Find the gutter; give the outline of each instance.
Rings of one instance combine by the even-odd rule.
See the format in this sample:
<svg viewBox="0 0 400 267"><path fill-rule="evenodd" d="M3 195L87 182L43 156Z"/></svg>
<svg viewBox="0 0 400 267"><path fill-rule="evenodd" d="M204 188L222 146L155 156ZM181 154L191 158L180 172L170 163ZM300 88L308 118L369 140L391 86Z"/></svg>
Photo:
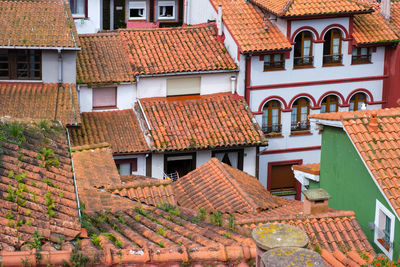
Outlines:
<svg viewBox="0 0 400 267"><path fill-rule="evenodd" d="M0 46L0 49L30 49L47 50L68 50L79 51L82 49L78 47L49 47L31 46Z"/></svg>
<svg viewBox="0 0 400 267"><path fill-rule="evenodd" d="M66 128L67 132L68 148L69 146L70 153L71 165L73 176L74 181L74 185L76 197L78 212L79 219L81 219L80 203L79 198L77 186L76 178L74 170L74 166L73 162L71 149L70 136L68 128ZM61 122L60 123L61 125Z"/></svg>
<svg viewBox="0 0 400 267"><path fill-rule="evenodd" d="M203 74L222 73L226 73L239 72L239 69L235 69L233 70L221 70L207 71L203 71L185 72L177 72L158 74L148 74L138 75L135 77L142 77L140 78L151 77L162 77L167 76L186 75Z"/></svg>

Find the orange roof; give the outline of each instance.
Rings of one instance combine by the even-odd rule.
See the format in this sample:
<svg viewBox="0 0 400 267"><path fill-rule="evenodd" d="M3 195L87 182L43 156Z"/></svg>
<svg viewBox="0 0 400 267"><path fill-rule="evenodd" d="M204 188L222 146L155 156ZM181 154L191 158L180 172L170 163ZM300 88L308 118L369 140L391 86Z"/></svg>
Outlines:
<svg viewBox="0 0 400 267"><path fill-rule="evenodd" d="M330 266L335 267L339 267L352 266L356 267L361 266L370 266L367 264L371 262L365 260L360 256L360 252L359 252L352 250L345 253L347 254L344 253L340 250L336 250L332 252L326 251L328 250L323 249L320 254L321 256ZM370 255L370 253L366 253L366 255Z"/></svg>
<svg viewBox="0 0 400 267"><path fill-rule="evenodd" d="M156 206L165 203L172 205L176 205L176 201L174 195L171 184L171 180L164 180L152 178L134 176L136 177L130 179L130 182L126 182L120 185L113 185L106 187L106 190L120 196L128 198L135 201L149 205ZM126 177L120 179L127 179Z"/></svg>
<svg viewBox="0 0 400 267"><path fill-rule="evenodd" d="M77 79L78 83L102 83L125 82L133 82L135 79L133 71L127 57L124 52L123 46L118 33L115 32L111 33L105 33L78 35L81 42L82 50L78 52L77 59Z"/></svg>
<svg viewBox="0 0 400 267"><path fill-rule="evenodd" d="M44 0L28 1L11 0L7 1L0 1L0 22L1 28L0 43L0 47L46 47L69 48L78 49L80 45L74 22L70 10L68 1L60 0Z"/></svg>
<svg viewBox="0 0 400 267"><path fill-rule="evenodd" d="M304 231L308 236L310 240L308 247L313 250L325 250L332 252L339 250L344 252L355 251L360 251L374 254L374 250L366 237L357 221L354 212L350 211L331 210L330 212L312 215L293 215L273 217L265 216L262 218L253 219L249 218L241 221L237 221L238 225L245 229L252 229L255 227L264 223L283 223L292 225L297 227Z"/></svg>
<svg viewBox="0 0 400 267"><path fill-rule="evenodd" d="M357 14L371 12L373 11L372 8L352 0L327 0L323 1L317 0L250 0L255 4L268 11L279 16L287 17L320 15L324 15L353 14Z"/></svg>
<svg viewBox="0 0 400 267"><path fill-rule="evenodd" d="M390 22L396 27L396 31L399 36L400 34L400 1L396 1L391 3L391 18Z"/></svg>
<svg viewBox="0 0 400 267"><path fill-rule="evenodd" d="M219 93L221 94L203 95L196 99L174 98L179 100L173 100L171 101L167 98L153 98L141 99L145 115L147 118L151 127L152 143L152 149L159 151L172 150L185 150L233 146L255 146L265 144L266 140L258 124L255 120L253 115L243 99L229 93Z"/></svg>
<svg viewBox="0 0 400 267"><path fill-rule="evenodd" d="M19 250L23 244L33 240L33 233L37 231L42 234L45 242L50 242L59 236L67 241L75 238L81 230L78 214L75 191L68 150L68 144L64 129L57 123L36 123L2 119L0 123L0 131L2 136L0 144L0 208L0 250L13 251L14 249ZM16 130L19 137L14 137Z"/></svg>
<svg viewBox="0 0 400 267"><path fill-rule="evenodd" d="M81 127L77 128L76 127L70 128L70 131L72 146L78 146L98 144L106 142L110 144L112 149L113 153L135 153L148 152L150 151L139 124L134 113L130 108L126 110L105 111L99 112L85 112L81 114L82 120Z"/></svg>
<svg viewBox="0 0 400 267"><path fill-rule="evenodd" d="M296 170L312 174L317 175L321 174L320 173L320 163L310 163L312 164L294 165L291 167L295 170Z"/></svg>
<svg viewBox="0 0 400 267"><path fill-rule="evenodd" d="M75 125L80 123L80 115L76 89L74 84L63 84L59 86L56 84L28 83L0 82L0 116L9 116L17 118L26 118L38 120L59 120L66 125Z"/></svg>
<svg viewBox="0 0 400 267"><path fill-rule="evenodd" d="M281 50L291 50L291 45L287 39L282 33L276 25L265 19L263 13L255 6L246 2L246 0L210 0L214 7L215 8L221 4L223 8L223 21L229 31L233 37L239 48L242 53Z"/></svg>
<svg viewBox="0 0 400 267"><path fill-rule="evenodd" d="M399 156L400 154L400 129L398 126L400 123L400 108L394 108L390 109L369 110L354 112L346 112L342 114L337 113L329 117L331 119L341 120L345 130L361 156L367 167L373 175L379 186L386 196L397 215L400 216L400 183L398 177L400 162ZM326 119L326 115L319 114L311 117L319 119ZM376 118L372 117L376 114ZM372 125L376 123L375 127Z"/></svg>
<svg viewBox="0 0 400 267"><path fill-rule="evenodd" d="M217 158L212 158L211 160L184 176L178 179L173 185L177 201L180 206L197 210L202 208L208 211L218 211L226 213L233 213L237 212L242 213L254 212L276 208L279 204L270 194L264 186L254 177L246 173L221 162Z"/></svg>
<svg viewBox="0 0 400 267"><path fill-rule="evenodd" d="M206 24L206 25L170 28L140 29L123 29L119 31L126 54L135 75L146 75L181 72L210 71L236 70L237 66L233 61L223 44L217 41L216 34L217 34L215 24Z"/></svg>

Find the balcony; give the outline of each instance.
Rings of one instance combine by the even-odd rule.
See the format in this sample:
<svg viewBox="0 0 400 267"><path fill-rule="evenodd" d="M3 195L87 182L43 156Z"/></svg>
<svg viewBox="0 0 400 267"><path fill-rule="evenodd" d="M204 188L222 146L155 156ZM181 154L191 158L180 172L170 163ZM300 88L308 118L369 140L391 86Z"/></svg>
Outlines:
<svg viewBox="0 0 400 267"><path fill-rule="evenodd" d="M352 64L360 64L371 63L371 55L362 55L358 56L352 56Z"/></svg>
<svg viewBox="0 0 400 267"><path fill-rule="evenodd" d="M295 68L302 68L313 67L314 62L314 57L312 56L305 56L303 57L294 57L294 64Z"/></svg>
<svg viewBox="0 0 400 267"><path fill-rule="evenodd" d="M323 66L333 66L342 65L343 54L334 54L332 55L324 55L323 58Z"/></svg>
<svg viewBox="0 0 400 267"><path fill-rule="evenodd" d="M292 121L291 127L291 131L309 131L310 129L310 123L307 119L307 121L293 122Z"/></svg>
<svg viewBox="0 0 400 267"><path fill-rule="evenodd" d="M282 125L280 124L272 124L270 125L262 125L262 131L266 134L276 134L281 133L281 131Z"/></svg>

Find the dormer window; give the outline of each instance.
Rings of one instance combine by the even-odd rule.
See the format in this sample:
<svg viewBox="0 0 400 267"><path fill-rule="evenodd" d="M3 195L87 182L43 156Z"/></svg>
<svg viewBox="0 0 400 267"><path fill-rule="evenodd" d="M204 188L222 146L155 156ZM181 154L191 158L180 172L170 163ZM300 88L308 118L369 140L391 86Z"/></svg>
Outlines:
<svg viewBox="0 0 400 267"><path fill-rule="evenodd" d="M352 51L352 64L360 64L371 63L371 50L373 50L369 47L360 47L358 48L353 48Z"/></svg>
<svg viewBox="0 0 400 267"><path fill-rule="evenodd" d="M295 39L294 54L294 66L297 67L312 67L313 65L313 56L312 52L313 48L313 37L311 32L307 31L303 31L297 35Z"/></svg>
<svg viewBox="0 0 400 267"><path fill-rule="evenodd" d="M130 1L129 4L129 19L132 20L146 20L147 16L147 14L146 1Z"/></svg>
<svg viewBox="0 0 400 267"><path fill-rule="evenodd" d="M85 17L85 0L70 0L70 6L72 14L75 17Z"/></svg>
<svg viewBox="0 0 400 267"><path fill-rule="evenodd" d="M20 49L18 50L0 50L0 79L17 80L41 80L41 50L36 50Z"/></svg>
<svg viewBox="0 0 400 267"><path fill-rule="evenodd" d="M325 34L324 39L325 43L324 44L324 48L323 65L337 65L342 64L342 35L340 30L336 29L331 29Z"/></svg>
<svg viewBox="0 0 400 267"><path fill-rule="evenodd" d="M159 12L158 17L160 20L175 19L176 7L175 1L159 1L158 4L159 8Z"/></svg>

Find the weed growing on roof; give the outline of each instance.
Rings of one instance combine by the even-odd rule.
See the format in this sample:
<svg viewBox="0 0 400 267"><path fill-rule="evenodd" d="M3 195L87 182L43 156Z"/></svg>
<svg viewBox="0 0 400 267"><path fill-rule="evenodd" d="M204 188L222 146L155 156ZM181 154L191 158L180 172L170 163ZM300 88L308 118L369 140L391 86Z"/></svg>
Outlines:
<svg viewBox="0 0 400 267"><path fill-rule="evenodd" d="M31 226L32 224L29 218L28 217L25 221L25 225Z"/></svg>
<svg viewBox="0 0 400 267"><path fill-rule="evenodd" d="M9 221L8 222L8 226L11 227L15 224L14 223L13 219L14 217L10 209L9 212L8 212L6 217Z"/></svg>
<svg viewBox="0 0 400 267"><path fill-rule="evenodd" d="M180 212L178 208L175 206L170 204L170 203L163 202L159 205L157 205L157 207L171 214L171 215L180 216Z"/></svg>
<svg viewBox="0 0 400 267"><path fill-rule="evenodd" d="M231 237L230 233L226 232L222 234L223 236L230 239Z"/></svg>
<svg viewBox="0 0 400 267"><path fill-rule="evenodd" d="M61 192L59 192L58 196L61 198L65 197L63 196L65 195Z"/></svg>
<svg viewBox="0 0 400 267"><path fill-rule="evenodd" d="M228 222L228 227L230 230L235 232L237 230L236 228L236 224L234 215L231 213L229 213Z"/></svg>
<svg viewBox="0 0 400 267"><path fill-rule="evenodd" d="M193 224L197 224L200 220L198 216L194 216L192 220L192 222Z"/></svg>
<svg viewBox="0 0 400 267"><path fill-rule="evenodd" d="M217 226L222 226L222 213L220 212L212 212L211 217L210 215L210 219L211 223L215 224Z"/></svg>
<svg viewBox="0 0 400 267"><path fill-rule="evenodd" d="M45 161L45 166L47 169L52 166L57 167L59 167L59 162L58 158L54 156L54 150L50 148L42 147L40 150L40 152L42 155L41 159L43 160L43 156Z"/></svg>
<svg viewBox="0 0 400 267"><path fill-rule="evenodd" d="M29 247L31 249L36 248L34 249L40 250L42 246L43 235L38 233L38 231L35 231L32 237L33 240L29 242L27 242L27 244Z"/></svg>
<svg viewBox="0 0 400 267"><path fill-rule="evenodd" d="M47 185L58 189L61 189L59 186L52 183L49 178L45 178L42 182L46 183Z"/></svg>
<svg viewBox="0 0 400 267"><path fill-rule="evenodd" d="M9 170L8 174L8 178L13 178L14 176L14 171L13 170Z"/></svg>
<svg viewBox="0 0 400 267"><path fill-rule="evenodd" d="M31 212L31 210L30 209L26 209L25 214L26 216L30 216Z"/></svg>
<svg viewBox="0 0 400 267"><path fill-rule="evenodd" d="M100 234L104 236L108 239L112 242L113 242L116 247L121 248L122 248L122 244L121 240L116 237L113 233L105 232L106 233L102 233Z"/></svg>
<svg viewBox="0 0 400 267"><path fill-rule="evenodd" d="M206 217L206 213L205 209L201 208L199 210L199 219L202 221L204 221Z"/></svg>
<svg viewBox="0 0 400 267"><path fill-rule="evenodd" d="M7 200L11 202L15 202L15 198L14 191L11 185L8 185L8 193L6 197L6 201Z"/></svg>
<svg viewBox="0 0 400 267"><path fill-rule="evenodd" d="M50 217L51 218L55 216L54 207L55 209L54 199L51 198L51 193L53 192L49 191L45 194L46 204L47 208L48 206L48 213Z"/></svg>
<svg viewBox="0 0 400 267"><path fill-rule="evenodd" d="M85 267L89 261L90 260L89 257L83 254L78 252L78 248L76 247L75 246L70 256L69 261L72 264L70 264L64 260L63 261L63 265L69 267Z"/></svg>
<svg viewBox="0 0 400 267"><path fill-rule="evenodd" d="M22 162L24 158L24 154L22 153L20 153L18 159L18 160Z"/></svg>
<svg viewBox="0 0 400 267"><path fill-rule="evenodd" d="M164 248L165 246L163 242L161 241L157 243L161 248Z"/></svg>
<svg viewBox="0 0 400 267"><path fill-rule="evenodd" d="M156 232L158 235L165 236L166 232L166 229L162 227L158 228Z"/></svg>
<svg viewBox="0 0 400 267"><path fill-rule="evenodd" d="M135 216L135 220L138 221L140 220L140 218L139 214L136 214Z"/></svg>
<svg viewBox="0 0 400 267"><path fill-rule="evenodd" d="M147 214L143 209L142 206L136 206L134 209L136 212L144 216L148 215Z"/></svg>
<svg viewBox="0 0 400 267"><path fill-rule="evenodd" d="M126 224L126 222L124 218L119 214L114 214L114 215L122 224Z"/></svg>
<svg viewBox="0 0 400 267"><path fill-rule="evenodd" d="M100 239L98 235L94 234L93 233L90 237L91 242L97 246L97 247L101 249L102 248L100 244Z"/></svg>

